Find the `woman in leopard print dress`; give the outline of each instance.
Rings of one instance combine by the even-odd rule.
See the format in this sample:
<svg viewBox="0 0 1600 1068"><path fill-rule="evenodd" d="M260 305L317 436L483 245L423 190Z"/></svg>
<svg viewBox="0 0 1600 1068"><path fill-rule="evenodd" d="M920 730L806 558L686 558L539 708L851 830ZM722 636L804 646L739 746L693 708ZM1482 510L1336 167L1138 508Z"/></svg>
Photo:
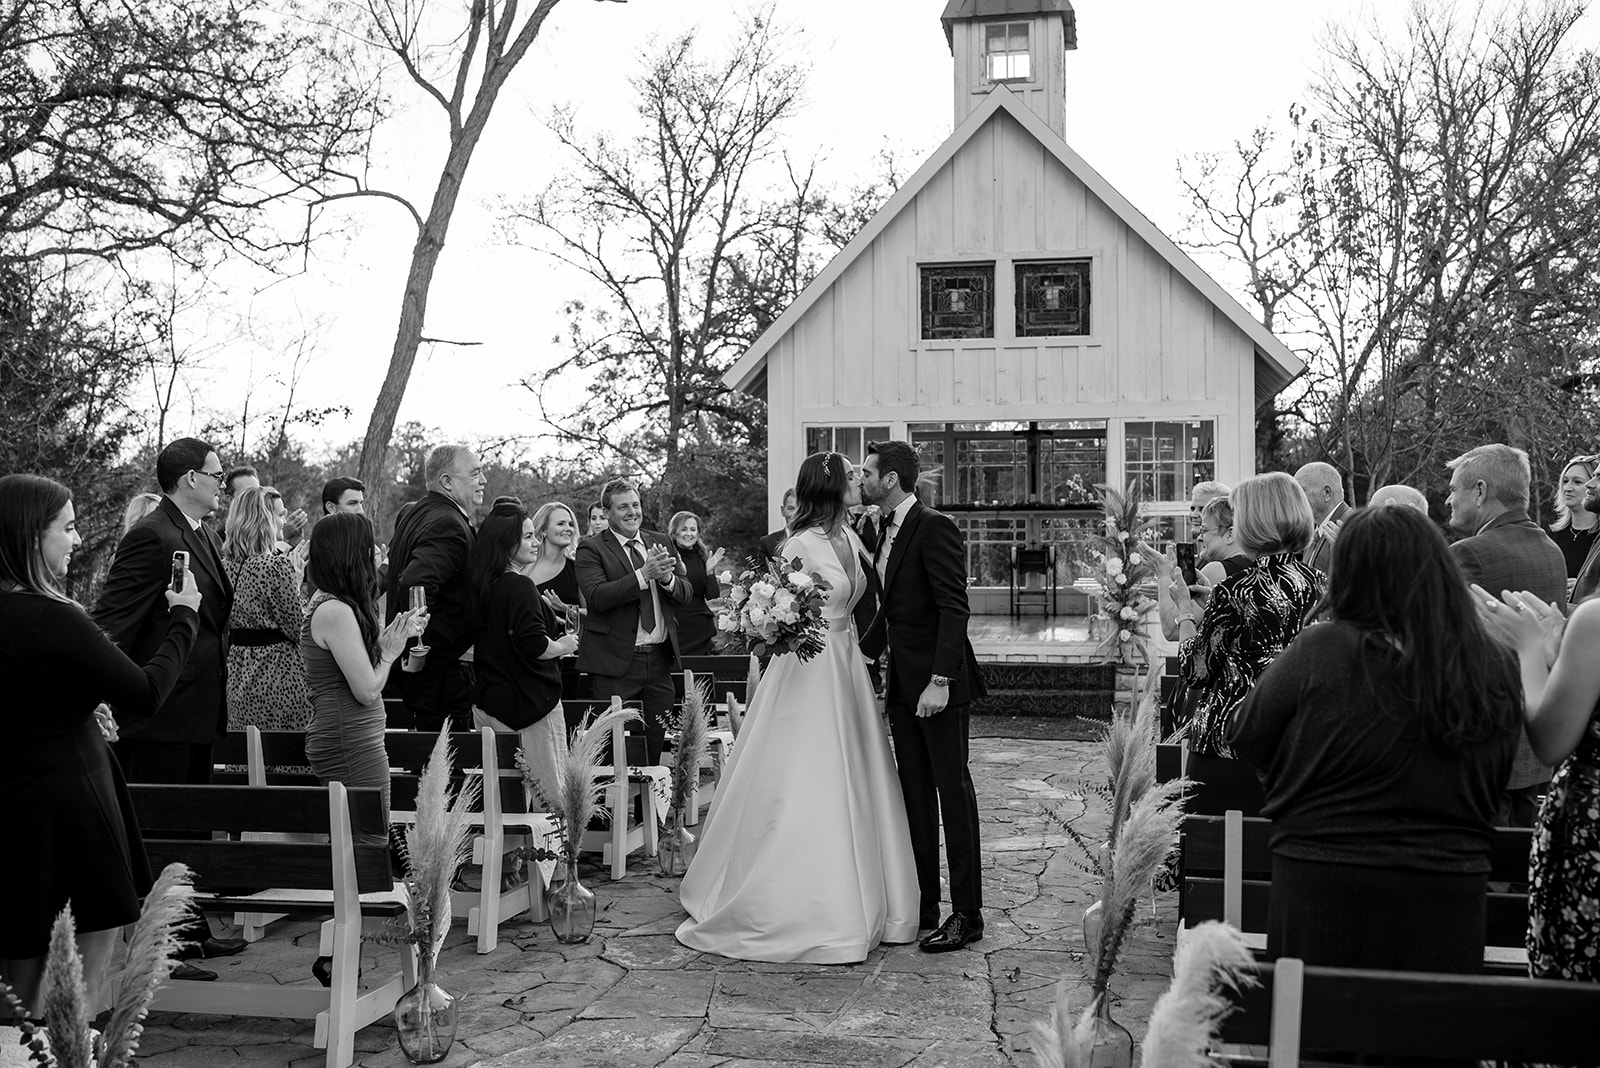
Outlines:
<svg viewBox="0 0 1600 1068"><path fill-rule="evenodd" d="M228 512L223 564L234 586L235 598L230 618L231 640L228 656L227 696L229 729L240 730L252 724L263 730L304 731L313 713L298 643L304 613L295 570L289 558L275 549L279 531L268 489L251 487L238 494Z"/></svg>
<svg viewBox="0 0 1600 1068"><path fill-rule="evenodd" d="M1527 594L1510 593L1503 602L1474 586L1482 601L1482 614L1503 639L1515 645L1522 660L1528 739L1542 762L1558 765L1538 817L1530 861L1530 920L1526 943L1532 977L1600 982L1600 599L1587 600L1564 621L1559 609Z"/></svg>

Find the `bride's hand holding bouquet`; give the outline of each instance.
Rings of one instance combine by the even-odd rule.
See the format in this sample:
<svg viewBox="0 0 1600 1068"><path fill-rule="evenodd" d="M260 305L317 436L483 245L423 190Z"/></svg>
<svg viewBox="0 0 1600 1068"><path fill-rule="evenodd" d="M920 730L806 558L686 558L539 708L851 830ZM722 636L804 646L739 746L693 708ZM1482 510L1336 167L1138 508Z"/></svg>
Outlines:
<svg viewBox="0 0 1600 1068"><path fill-rule="evenodd" d="M761 656L794 652L803 663L824 650L827 628L822 612L832 585L814 572L807 572L800 560L770 562L765 567L746 569L735 582L727 572L722 577L724 596L708 603L716 611L719 649L732 652L746 652Z"/></svg>

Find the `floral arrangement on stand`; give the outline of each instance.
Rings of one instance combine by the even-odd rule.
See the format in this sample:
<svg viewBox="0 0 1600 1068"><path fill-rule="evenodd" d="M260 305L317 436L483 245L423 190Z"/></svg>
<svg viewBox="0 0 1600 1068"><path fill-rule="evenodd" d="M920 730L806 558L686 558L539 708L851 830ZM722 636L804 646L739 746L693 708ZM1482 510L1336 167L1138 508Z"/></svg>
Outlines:
<svg viewBox="0 0 1600 1068"><path fill-rule="evenodd" d="M1188 779L1156 782L1156 743L1158 691L1153 679L1147 684L1134 716L1114 718L1104 737L1104 754L1109 777L1105 784L1091 784L1085 792L1104 801L1110 815L1104 843L1091 842L1074 824L1083 812L1068 814L1058 805L1045 809L1048 815L1061 826L1080 854L1073 862L1100 881L1099 895L1083 914L1083 933L1091 994L1083 1025L1064 1003L1066 989L1062 990L1049 1024L1038 1024L1035 1049L1042 1063L1053 1066L1078 1063L1059 1059L1081 1024L1096 1053L1095 1064L1124 1068L1132 1063L1132 1036L1110 1017L1108 991L1123 947L1129 938L1140 894L1147 889L1177 845Z"/></svg>
<svg viewBox="0 0 1600 1068"><path fill-rule="evenodd" d="M167 864L153 885L129 934L126 953L107 978L107 989L114 991L111 1014L102 1033L91 1030L88 997L76 941L75 921L69 908L63 908L54 922L42 980L43 1008L49 1039L26 1021L27 1013L12 989L0 981L0 1000L9 1015L22 1021L20 1038L32 1063L40 1068L129 1068L133 1065L145 1018L157 988L172 974L181 945L179 930L193 909L192 873L184 864Z"/></svg>
<svg viewBox="0 0 1600 1068"><path fill-rule="evenodd" d="M667 826L658 840L657 861L659 874L669 877L683 876L692 860L697 842L696 835L685 826L685 818L698 782L700 766L706 759L708 748L710 697L704 682L692 682L692 673L686 673L687 686L682 704L674 747L670 807Z"/></svg>
<svg viewBox="0 0 1600 1068"><path fill-rule="evenodd" d="M1149 641L1143 625L1144 615L1155 603L1146 588L1156 580L1156 553L1148 544L1154 533L1145 525L1140 513L1141 494L1135 481L1122 493L1107 485L1098 485L1105 516L1105 534L1096 538L1095 567L1091 576L1102 588L1100 613L1092 623L1098 625L1102 640L1097 652L1104 662L1125 666L1147 665L1149 661Z"/></svg>
<svg viewBox="0 0 1600 1068"><path fill-rule="evenodd" d="M552 881L546 893L547 919L557 940L567 945L587 942L595 923L595 896L579 881L578 862L584 834L594 816L610 816L600 798L609 781L610 764L603 762L615 725L641 721L639 712L623 708L616 698L611 707L600 715L588 717L573 731L566 753L557 761L555 783L542 783L533 775L523 751L519 750L516 761L528 790L556 823L559 852L535 847L524 852L532 860L557 860L559 878Z"/></svg>
<svg viewBox="0 0 1600 1068"><path fill-rule="evenodd" d="M402 845L407 912L407 930L398 940L415 945L418 958L418 983L397 1001L394 1014L401 1047L406 1056L416 1063L433 1063L444 1058L454 1044L458 1022L458 1009L454 998L437 985L435 976L438 954L448 934L452 917L451 889L458 869L471 859L471 834L481 789L481 779L466 776L452 794L450 787L452 764L448 724L441 731L417 784L416 819L406 830Z"/></svg>
<svg viewBox="0 0 1600 1068"><path fill-rule="evenodd" d="M731 652L748 652L760 657L793 651L803 663L822 651L826 643L826 625L821 613L832 585L817 574L807 572L797 558L790 562L774 561L745 570L737 580L725 584L724 596L709 602L717 616L718 648Z"/></svg>

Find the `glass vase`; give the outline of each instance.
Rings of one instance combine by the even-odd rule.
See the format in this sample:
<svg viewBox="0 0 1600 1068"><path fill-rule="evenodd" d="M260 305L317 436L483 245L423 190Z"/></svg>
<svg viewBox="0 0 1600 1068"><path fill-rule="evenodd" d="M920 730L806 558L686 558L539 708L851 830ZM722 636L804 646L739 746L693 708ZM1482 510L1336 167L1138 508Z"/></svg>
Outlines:
<svg viewBox="0 0 1600 1068"><path fill-rule="evenodd" d="M683 825L683 815L681 809L674 808L669 814L667 824L658 841L657 864L659 874L666 877L680 877L684 875L693 859L697 846L697 836Z"/></svg>
<svg viewBox="0 0 1600 1068"><path fill-rule="evenodd" d="M546 895L547 914L552 933L562 944L577 944L586 942L592 934L596 917L595 895L582 885L578 877L577 862L574 858L566 861L558 871L561 877L551 885Z"/></svg>
<svg viewBox="0 0 1600 1068"><path fill-rule="evenodd" d="M422 1064L438 1063L447 1056L456 1038L458 1023L458 1011L455 999L434 982L435 963L429 959L426 946L419 956L419 982L397 1001L394 1014L401 1050L411 1062Z"/></svg>
<svg viewBox="0 0 1600 1068"><path fill-rule="evenodd" d="M1109 994L1101 993L1098 999L1096 1012L1094 1017L1093 1036L1087 1068L1132 1068L1133 1052L1133 1039L1131 1033L1112 1018L1109 1009Z"/></svg>

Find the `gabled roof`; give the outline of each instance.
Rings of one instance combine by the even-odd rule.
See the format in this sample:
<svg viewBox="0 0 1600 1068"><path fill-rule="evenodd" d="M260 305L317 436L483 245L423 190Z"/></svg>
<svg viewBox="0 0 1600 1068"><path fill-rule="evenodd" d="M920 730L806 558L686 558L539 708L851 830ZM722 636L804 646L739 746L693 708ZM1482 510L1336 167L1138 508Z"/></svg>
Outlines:
<svg viewBox="0 0 1600 1068"><path fill-rule="evenodd" d="M941 16L948 44L953 45L953 22L958 20L996 18L1058 12L1064 15L1067 27L1067 49L1076 49L1075 14L1071 0L950 0Z"/></svg>
<svg viewBox="0 0 1600 1068"><path fill-rule="evenodd" d="M978 131L998 112L1004 110L1174 269L1252 340L1256 353L1256 401L1258 405L1283 389L1304 371L1304 363L1086 162L1003 84L997 84L983 101L872 218L722 378L730 389L746 391L764 370L767 354L844 272Z"/></svg>

